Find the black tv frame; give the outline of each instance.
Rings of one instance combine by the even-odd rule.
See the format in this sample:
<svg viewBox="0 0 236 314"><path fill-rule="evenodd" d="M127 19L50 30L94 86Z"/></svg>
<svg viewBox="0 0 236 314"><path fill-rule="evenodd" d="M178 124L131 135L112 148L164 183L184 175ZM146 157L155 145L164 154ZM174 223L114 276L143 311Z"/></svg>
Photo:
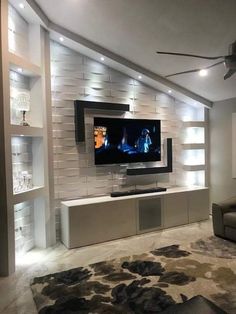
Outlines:
<svg viewBox="0 0 236 314"><path fill-rule="evenodd" d="M75 116L74 114L75 128L75 135L76 143L84 142L85 140L85 130L84 113L85 109L89 109L114 111L118 111L125 112L130 110L129 105L127 104L110 103L104 102L87 101L79 100L75 100L74 102Z"/></svg>
<svg viewBox="0 0 236 314"><path fill-rule="evenodd" d="M79 100L75 100L74 102L75 116L74 114L75 126L75 135L76 143L78 144L85 141L85 132L84 113L85 109L89 109L115 111L130 111L129 104L122 104L102 102L89 101ZM173 163L172 148L172 138L167 138L167 165L163 167L138 168L128 168L126 172L127 175L140 175L153 174L168 173L173 172L173 168L172 163Z"/></svg>
<svg viewBox="0 0 236 314"><path fill-rule="evenodd" d="M172 138L167 138L167 165L163 167L159 167L141 168L129 168L126 170L126 174L131 176L132 175L140 175L155 174L168 173L173 172L173 165L172 146Z"/></svg>

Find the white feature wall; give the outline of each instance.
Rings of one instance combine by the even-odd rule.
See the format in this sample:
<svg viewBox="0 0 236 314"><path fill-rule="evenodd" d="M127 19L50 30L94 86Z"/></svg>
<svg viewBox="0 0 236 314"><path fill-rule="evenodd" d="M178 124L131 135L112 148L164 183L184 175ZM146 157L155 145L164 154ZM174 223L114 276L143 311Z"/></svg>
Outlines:
<svg viewBox="0 0 236 314"><path fill-rule="evenodd" d="M103 64L90 59L55 42L51 42L51 57L53 124L54 170L56 209L59 210L61 200L108 194L113 191L161 186L187 185L187 172L183 170L183 145L185 137L185 129L184 121L205 121L204 108L192 107L184 103L177 102L171 97L145 85L138 81L112 69ZM130 104L131 111L123 114L117 115L114 117L132 118L161 119L161 129L162 145L167 137L173 138L173 173L168 174L127 177L126 172L126 166L105 166L95 167L94 160L93 116L115 116L108 111L102 112L87 110L85 115L86 133L86 141L76 146L74 131L74 100L84 100L102 102L119 103ZM194 181L192 177L191 185L200 180L196 173ZM162 146L162 154L165 147ZM191 139L187 139L190 144ZM197 143L202 141L198 139ZM59 225L59 216L57 220Z"/></svg>

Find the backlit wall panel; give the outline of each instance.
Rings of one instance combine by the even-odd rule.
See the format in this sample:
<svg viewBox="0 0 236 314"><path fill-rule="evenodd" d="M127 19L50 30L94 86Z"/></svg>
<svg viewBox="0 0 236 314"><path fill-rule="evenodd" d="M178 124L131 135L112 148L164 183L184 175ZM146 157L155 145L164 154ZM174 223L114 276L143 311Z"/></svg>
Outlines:
<svg viewBox="0 0 236 314"><path fill-rule="evenodd" d="M111 191L160 186L169 186L187 184L186 177L183 172L182 145L184 130L183 115L184 109L188 107L188 116L194 119L196 108L191 108L186 104L177 102L171 97L144 85L140 82L116 71L103 64L90 59L57 43L51 42L52 87L53 127L54 164L56 207L59 211L61 200L107 194ZM74 99L130 104L131 111L120 115L119 117L132 118L161 119L162 140L168 137L173 138L173 166L174 172L170 174L126 177L126 166L107 166L95 167L94 162L93 141L93 117L97 115L111 116L109 111L99 113L88 109L85 116L86 132L86 142L78 145L75 144L74 129Z"/></svg>

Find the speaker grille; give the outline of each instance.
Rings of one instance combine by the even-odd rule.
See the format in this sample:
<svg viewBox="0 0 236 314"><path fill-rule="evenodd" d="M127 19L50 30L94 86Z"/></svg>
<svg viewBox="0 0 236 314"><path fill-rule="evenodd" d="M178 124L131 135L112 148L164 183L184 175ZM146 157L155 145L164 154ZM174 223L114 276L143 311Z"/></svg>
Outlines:
<svg viewBox="0 0 236 314"><path fill-rule="evenodd" d="M161 202L161 198L153 198L155 199L140 200L138 204L139 216L139 230L141 231L145 230L158 228L162 226Z"/></svg>

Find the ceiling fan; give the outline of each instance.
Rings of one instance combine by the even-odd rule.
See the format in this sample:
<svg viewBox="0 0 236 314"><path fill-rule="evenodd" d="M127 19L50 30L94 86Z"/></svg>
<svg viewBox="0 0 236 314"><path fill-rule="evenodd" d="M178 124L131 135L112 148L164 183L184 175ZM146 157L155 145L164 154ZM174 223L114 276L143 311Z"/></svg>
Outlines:
<svg viewBox="0 0 236 314"><path fill-rule="evenodd" d="M224 63L226 68L227 69L228 69L227 73L224 76L224 80L225 80L231 77L236 71L236 41L229 45L229 54L225 56L221 56L211 57L204 56L192 54L183 53L171 52L165 52L157 51L157 54L164 54L169 55L182 56L198 58L211 60L224 59L220 61L204 68L205 69L209 69L220 64ZM190 70L176 73L165 76L167 77L171 77L177 75L189 73L197 72L203 69L192 69L194 70Z"/></svg>

